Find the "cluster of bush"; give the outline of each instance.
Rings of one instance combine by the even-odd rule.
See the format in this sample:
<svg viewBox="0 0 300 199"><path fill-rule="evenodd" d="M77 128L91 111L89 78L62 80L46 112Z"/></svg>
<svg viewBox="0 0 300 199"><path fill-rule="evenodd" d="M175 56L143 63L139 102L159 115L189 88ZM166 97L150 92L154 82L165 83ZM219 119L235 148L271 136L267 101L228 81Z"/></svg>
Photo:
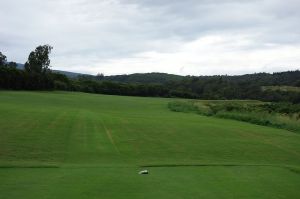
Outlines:
<svg viewBox="0 0 300 199"><path fill-rule="evenodd" d="M300 132L300 104L284 103L271 103L247 102L211 101L191 101L173 101L168 103L169 109L176 112L195 113L207 116L212 116L222 118L232 119L251 123L259 125L270 126L289 130L297 132Z"/></svg>

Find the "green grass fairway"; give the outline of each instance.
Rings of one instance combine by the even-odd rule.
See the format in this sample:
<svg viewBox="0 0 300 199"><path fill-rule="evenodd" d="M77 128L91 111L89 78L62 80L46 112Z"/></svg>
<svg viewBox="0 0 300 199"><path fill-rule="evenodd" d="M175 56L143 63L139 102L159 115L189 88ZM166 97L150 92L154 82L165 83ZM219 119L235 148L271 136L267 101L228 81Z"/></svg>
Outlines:
<svg viewBox="0 0 300 199"><path fill-rule="evenodd" d="M0 199L69 199L160 198L206 198L229 198L279 198L300 199L300 134L278 129L250 124L237 121L202 116L194 114L171 112L167 106L170 99L112 96L65 92L24 92L0 91ZM145 168L150 171L150 175L138 175L138 171Z"/></svg>

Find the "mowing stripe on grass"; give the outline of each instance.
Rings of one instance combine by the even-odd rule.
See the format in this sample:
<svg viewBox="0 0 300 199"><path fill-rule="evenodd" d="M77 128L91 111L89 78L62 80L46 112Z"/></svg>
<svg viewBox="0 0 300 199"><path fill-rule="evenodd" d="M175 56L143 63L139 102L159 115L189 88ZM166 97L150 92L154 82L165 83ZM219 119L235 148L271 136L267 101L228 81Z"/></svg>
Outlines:
<svg viewBox="0 0 300 199"><path fill-rule="evenodd" d="M277 165L259 164L158 164L156 165L141 165L140 168L163 168L182 167L275 167L284 168L289 170L295 173L300 174L300 169L299 167L284 165Z"/></svg>
<svg viewBox="0 0 300 199"><path fill-rule="evenodd" d="M103 127L105 130L106 134L109 139L111 143L114 147L117 153L120 154L120 152L118 148L115 143L110 131L109 130L105 125L103 121L102 122Z"/></svg>

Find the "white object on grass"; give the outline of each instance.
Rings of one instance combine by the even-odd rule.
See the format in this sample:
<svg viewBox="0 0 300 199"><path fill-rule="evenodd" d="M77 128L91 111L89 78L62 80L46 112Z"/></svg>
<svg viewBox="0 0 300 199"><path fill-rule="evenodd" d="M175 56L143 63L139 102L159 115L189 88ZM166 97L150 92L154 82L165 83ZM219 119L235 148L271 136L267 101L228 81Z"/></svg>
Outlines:
<svg viewBox="0 0 300 199"><path fill-rule="evenodd" d="M138 173L140 174L149 174L148 170L143 170Z"/></svg>

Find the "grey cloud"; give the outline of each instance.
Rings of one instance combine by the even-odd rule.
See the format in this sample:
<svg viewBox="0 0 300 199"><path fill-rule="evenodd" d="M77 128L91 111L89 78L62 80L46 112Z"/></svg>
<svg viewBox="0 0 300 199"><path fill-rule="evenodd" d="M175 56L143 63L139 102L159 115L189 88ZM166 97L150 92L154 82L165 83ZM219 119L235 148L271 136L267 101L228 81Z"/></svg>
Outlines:
<svg viewBox="0 0 300 199"><path fill-rule="evenodd" d="M60 65L79 62L84 65L90 65L96 62L103 62L107 60L120 59L134 56L138 53L151 51L162 52L172 52L178 47L206 35L223 34L243 34L248 36L253 42L240 50L264 48L270 44L291 45L300 43L300 28L298 24L300 20L300 4L298 0L256 0L252 1L244 0L132 0L69 0L65 1L57 0L0 0L0 7L3 8L0 13L0 40L0 50L6 53L10 59L22 62L26 59L29 52L36 46L40 44L48 43L54 46L54 61Z"/></svg>

